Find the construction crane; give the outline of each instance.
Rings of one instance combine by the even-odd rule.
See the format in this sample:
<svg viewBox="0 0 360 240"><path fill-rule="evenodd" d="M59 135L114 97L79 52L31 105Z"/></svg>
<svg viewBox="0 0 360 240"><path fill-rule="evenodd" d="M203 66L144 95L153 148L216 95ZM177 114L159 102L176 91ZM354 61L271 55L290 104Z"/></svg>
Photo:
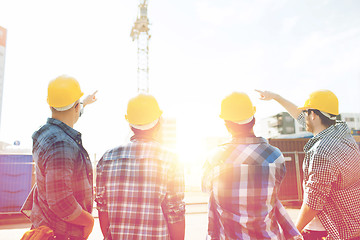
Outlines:
<svg viewBox="0 0 360 240"><path fill-rule="evenodd" d="M137 54L138 62L137 73L138 93L149 93L149 69L148 62L149 42L150 38L149 29L149 20L147 16L147 10L148 0L139 0L138 11L137 18L131 31L130 35L133 41L136 40L137 42Z"/></svg>

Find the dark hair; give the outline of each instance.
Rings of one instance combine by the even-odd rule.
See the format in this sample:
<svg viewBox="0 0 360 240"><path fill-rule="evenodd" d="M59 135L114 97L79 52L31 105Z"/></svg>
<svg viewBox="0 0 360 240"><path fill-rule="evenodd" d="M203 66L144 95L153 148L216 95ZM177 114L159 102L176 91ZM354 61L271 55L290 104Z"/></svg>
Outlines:
<svg viewBox="0 0 360 240"><path fill-rule="evenodd" d="M308 111L310 112L311 111L313 112L320 117L321 121L322 124L328 128L329 127L336 124L336 120L332 120L327 117L320 112L319 110L313 109L309 109ZM332 117L337 115L334 115L330 114L331 118Z"/></svg>
<svg viewBox="0 0 360 240"><path fill-rule="evenodd" d="M231 121L229 121L225 120L225 124L228 130L233 137L242 136L249 136L254 135L253 130L253 128L255 124L255 118L253 118L249 123L243 124L238 124Z"/></svg>

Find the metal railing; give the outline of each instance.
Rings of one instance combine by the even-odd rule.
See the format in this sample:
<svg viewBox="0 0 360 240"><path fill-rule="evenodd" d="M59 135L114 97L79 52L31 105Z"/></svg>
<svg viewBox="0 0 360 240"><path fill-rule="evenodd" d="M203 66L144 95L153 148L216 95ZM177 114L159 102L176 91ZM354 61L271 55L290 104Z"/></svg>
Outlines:
<svg viewBox="0 0 360 240"><path fill-rule="evenodd" d="M303 195L302 182L303 180L302 165L305 155L304 152L293 151L291 152L282 152L285 158L285 163L287 171L284 179L280 188L279 196L281 201L285 202L289 201L299 201L299 202L303 200Z"/></svg>

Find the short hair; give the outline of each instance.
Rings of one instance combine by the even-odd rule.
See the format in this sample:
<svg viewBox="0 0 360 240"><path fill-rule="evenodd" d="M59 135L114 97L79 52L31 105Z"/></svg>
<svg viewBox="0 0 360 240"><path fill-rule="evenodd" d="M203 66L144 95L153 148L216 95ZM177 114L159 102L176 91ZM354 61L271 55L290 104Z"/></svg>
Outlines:
<svg viewBox="0 0 360 240"><path fill-rule="evenodd" d="M244 135L248 134L253 133L253 128L255 124L255 118L253 118L249 123L243 124L238 124L234 122L225 120L225 124L228 130L233 137Z"/></svg>
<svg viewBox="0 0 360 240"><path fill-rule="evenodd" d="M327 117L321 113L322 112L316 109L309 109L309 111L313 111L315 114L319 116L322 124L328 128L329 127L336 124L336 120L332 120ZM330 114L328 114L332 117L336 116L337 115Z"/></svg>

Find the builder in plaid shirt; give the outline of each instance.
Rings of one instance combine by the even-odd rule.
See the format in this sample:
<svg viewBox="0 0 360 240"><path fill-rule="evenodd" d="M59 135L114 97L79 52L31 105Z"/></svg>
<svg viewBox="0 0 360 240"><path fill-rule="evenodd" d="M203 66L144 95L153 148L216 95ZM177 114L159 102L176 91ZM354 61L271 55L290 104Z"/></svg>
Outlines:
<svg viewBox="0 0 360 240"><path fill-rule="evenodd" d="M93 203L93 181L92 166L88 154L82 145L81 134L72 128L79 118L81 112L80 99L83 95L78 82L74 78L66 76L61 76L49 82L48 89L48 102L53 116L46 121L48 122L33 134L33 157L36 164L36 184L21 211L26 215L29 214L32 222L32 228L38 228L43 225L48 227L53 230L56 239L63 240L81 240L86 239L92 231L94 220L91 214ZM84 99L84 105L89 104L96 101L95 93ZM31 210L30 215L28 210Z"/></svg>
<svg viewBox="0 0 360 240"><path fill-rule="evenodd" d="M184 180L183 169L180 165L176 155L163 147L156 139L161 125L161 111L155 98L147 94L140 94L130 100L128 104L126 118L134 134L129 143L110 150L105 153L97 165L96 192L96 199L102 233L107 240L136 239L142 240L151 239L184 239L185 227Z"/></svg>
<svg viewBox="0 0 360 240"><path fill-rule="evenodd" d="M263 100L267 100L274 99L287 109L290 114L306 127L306 130L310 132L314 135L304 147L305 157L303 164L304 178L304 199L297 223L297 227L301 232L304 228L303 234L305 239L321 239L326 236L329 239L343 240L352 239L360 239L360 151L354 139L351 135L348 127L345 122L337 121L335 116L339 114L338 105L338 100L335 94L327 90L320 90L310 94L303 107L297 108L297 106L285 99L275 93L258 91L261 95Z"/></svg>
<svg viewBox="0 0 360 240"><path fill-rule="evenodd" d="M291 220L278 198L279 187L285 174L285 164L283 155L278 149L270 145L264 138L255 136L253 130L255 109L246 93L235 92L222 100L220 117L225 120L225 124L228 130L232 135L232 141L217 148L210 156L204 166L204 173L202 181L202 191L210 192L208 236L212 239L246 239L259 240L270 239L274 240L285 239L302 239L301 235Z"/></svg>

